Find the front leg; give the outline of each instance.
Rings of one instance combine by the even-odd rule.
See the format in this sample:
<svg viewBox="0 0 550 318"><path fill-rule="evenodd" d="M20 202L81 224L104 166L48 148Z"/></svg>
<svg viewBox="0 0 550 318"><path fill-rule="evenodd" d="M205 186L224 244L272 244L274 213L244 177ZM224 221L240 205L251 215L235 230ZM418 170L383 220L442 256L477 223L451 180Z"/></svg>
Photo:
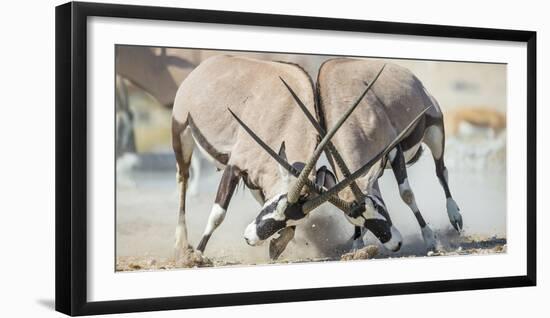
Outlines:
<svg viewBox="0 0 550 318"><path fill-rule="evenodd" d="M400 196L412 211L420 227L423 238L426 245L427 249L431 251L436 249L436 239L434 234L430 227L426 223L417 206L414 195L408 181L405 160L401 146L398 146L391 151L389 155L391 166L399 187Z"/></svg>
<svg viewBox="0 0 550 318"><path fill-rule="evenodd" d="M212 208L207 224L201 240L197 248L201 253L205 250L207 244L214 230L223 222L229 203L241 176L241 171L238 167L229 165L225 169L219 184L214 206Z"/></svg>
<svg viewBox="0 0 550 318"><path fill-rule="evenodd" d="M363 236L365 232L366 234L366 228L362 228L358 226L354 226L354 233L351 239L352 239L352 249L353 251L358 250L364 247Z"/></svg>

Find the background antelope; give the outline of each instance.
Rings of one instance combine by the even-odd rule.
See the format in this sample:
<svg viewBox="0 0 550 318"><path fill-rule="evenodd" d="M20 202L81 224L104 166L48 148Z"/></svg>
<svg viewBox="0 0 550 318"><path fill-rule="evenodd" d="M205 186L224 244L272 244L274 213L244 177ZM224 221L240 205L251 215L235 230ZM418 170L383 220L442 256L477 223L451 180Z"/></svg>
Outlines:
<svg viewBox="0 0 550 318"><path fill-rule="evenodd" d="M448 183L448 174L444 162L445 137L443 125L443 117L438 103L426 90L418 78L407 69L389 62L380 77L348 121L335 136L333 141L352 170L361 167L370 158L384 149L407 124L427 106L431 106L395 149L391 150L388 155L389 162L398 184L401 197L413 212L421 229L423 238L429 249L434 249L436 244L433 231L426 223L416 203L415 198L407 178L406 164L416 163L422 151L421 143L426 144L431 151L435 164L436 174L445 193L448 217L452 225L457 231L462 228L463 222L458 206L452 197ZM327 60L321 67L318 76L319 104L321 116L325 121L324 125L329 127L335 123L344 109L341 101L349 101L364 89L365 83L375 76L384 63L376 60L340 59ZM364 176L356 181L368 194L367 196L373 203L366 206L377 208L391 222L379 189L378 180L385 166L384 158ZM348 189L340 193L343 198L352 198L353 194ZM343 172L335 168L337 176L343 179Z"/></svg>
<svg viewBox="0 0 550 318"><path fill-rule="evenodd" d="M195 65L191 62L187 56L177 56L168 54L166 48L155 50L151 48L121 45L116 47L116 86L115 93L116 101L115 106L116 110L117 134L116 142L117 172L121 184L136 186L131 177L131 171L145 160L143 154L138 154L138 148L136 144L140 141L136 137L136 118L140 118L134 109L135 105L131 105L129 91L143 91L156 100L163 108L171 109L179 85ZM200 177L201 161L195 156L191 165L190 193L196 194Z"/></svg>
<svg viewBox="0 0 550 318"><path fill-rule="evenodd" d="M485 130L484 133L489 136L492 137L496 136L506 128L506 117L503 113L488 107L462 107L445 113L445 131L448 136L456 136L472 134L472 130Z"/></svg>

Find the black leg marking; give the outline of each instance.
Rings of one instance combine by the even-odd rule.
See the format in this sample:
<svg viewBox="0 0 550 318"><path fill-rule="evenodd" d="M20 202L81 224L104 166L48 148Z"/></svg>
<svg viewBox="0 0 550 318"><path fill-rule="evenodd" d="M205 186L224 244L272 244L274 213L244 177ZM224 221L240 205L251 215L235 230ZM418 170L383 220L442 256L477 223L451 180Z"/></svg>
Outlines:
<svg viewBox="0 0 550 318"><path fill-rule="evenodd" d="M391 153L394 157L390 159L391 166L398 184L403 184L406 179L407 179L407 175L403 153L401 148L402 147L398 145Z"/></svg>
<svg viewBox="0 0 550 318"><path fill-rule="evenodd" d="M434 160L436 168L436 174L440 182L440 183L444 190L446 198L448 198L452 197L448 184L447 175L447 170L444 164L444 161L442 156L441 158L437 159L434 158Z"/></svg>
<svg viewBox="0 0 550 318"><path fill-rule="evenodd" d="M448 183L448 174L444 162L444 154L445 140L443 122L441 117L432 125L427 127L425 134L424 141L431 150L435 164L436 174L443 189L447 200L446 204L447 206L447 211L450 222L454 228L458 231L462 230L463 224L462 217L458 206L452 197Z"/></svg>
<svg viewBox="0 0 550 318"><path fill-rule="evenodd" d="M398 184L400 193L402 199L409 207L413 212L421 228L425 228L426 223L418 208L416 204L414 195L410 186L408 182L406 166L404 155L401 146L398 145L395 150L391 159L391 163L392 169Z"/></svg>
<svg viewBox="0 0 550 318"><path fill-rule="evenodd" d="M208 242L211 236L210 234L204 234L201 239L200 243L198 245L197 250L201 252L203 252L205 249L206 245Z"/></svg>
<svg viewBox="0 0 550 318"><path fill-rule="evenodd" d="M353 240L357 240L357 239L361 238L362 234L361 227L357 226L355 226L354 229L354 233L352 237Z"/></svg>
<svg viewBox="0 0 550 318"><path fill-rule="evenodd" d="M237 185L240 179L240 169L232 165L226 167L222 176L218 189L216 197L215 202L221 206L222 208L227 209L232 196Z"/></svg>
<svg viewBox="0 0 550 318"><path fill-rule="evenodd" d="M197 251L204 252L209 239L214 231L223 221L230 201L236 187L237 186L241 176L241 170L234 166L229 165L225 169L218 187L215 203L210 214L203 236L197 248Z"/></svg>
<svg viewBox="0 0 550 318"><path fill-rule="evenodd" d="M435 163L436 174L442 187L443 187L447 199L451 197L450 190L448 184L448 179L447 170L444 163L445 138L444 131L443 120L438 118L437 120L433 118L433 124L427 127L426 128L425 133L424 140L423 140L430 149Z"/></svg>

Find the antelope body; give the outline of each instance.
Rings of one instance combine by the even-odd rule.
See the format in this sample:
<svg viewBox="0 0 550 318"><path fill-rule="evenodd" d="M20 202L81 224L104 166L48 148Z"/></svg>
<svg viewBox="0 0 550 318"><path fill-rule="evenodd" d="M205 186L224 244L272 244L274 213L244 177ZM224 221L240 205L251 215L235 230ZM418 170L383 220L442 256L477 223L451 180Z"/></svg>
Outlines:
<svg viewBox="0 0 550 318"><path fill-rule="evenodd" d="M232 116L228 108L245 121L263 138L270 147L277 148L284 142L284 152L290 162L304 162L314 150L318 141L317 132L309 125L304 125L302 112L293 105L294 101L278 77L284 77L295 90L301 99L307 102L310 111L315 114L313 85L309 76L299 67L293 64L256 60L245 58L226 56L216 56L206 60L195 69L180 86L174 102L172 136L178 170L177 177L180 193L179 218L176 233L176 255L189 248L185 218L186 208L185 199L190 161L195 146L220 169L224 170L215 201L205 231L197 249L203 252L212 233L223 220L236 185L242 179L258 201L269 211L277 210L277 203L287 187L289 177L279 166L239 125ZM292 236L285 236L287 242Z"/></svg>
<svg viewBox="0 0 550 318"><path fill-rule="evenodd" d="M354 112L333 138L333 142L351 171L358 169L377 154L384 150L426 106L431 106L423 115L396 147L389 152L387 157L397 180L401 197L414 213L421 228L423 237L429 249L435 248L435 236L424 220L416 204L414 196L407 179L406 164L414 163L421 154L421 143L425 143L430 148L436 167L436 173L447 197L447 211L451 223L458 231L462 226L462 219L457 205L452 197L449 189L447 171L443 161L445 137L443 126L443 116L437 102L426 90L418 78L407 69L388 62L376 83L361 102ZM321 117L324 121L324 126L330 127L334 124L349 102L364 90L365 82L371 81L384 63L380 61L351 59L333 59L327 61L321 66L318 77L319 106ZM363 176L356 180L360 188L364 190L373 203L366 207L375 207L391 222L378 187L378 179L381 175L386 164L386 158L382 158ZM353 195L348 188L339 193L345 199L351 199ZM340 170L335 168L335 172L339 179L345 178Z"/></svg>

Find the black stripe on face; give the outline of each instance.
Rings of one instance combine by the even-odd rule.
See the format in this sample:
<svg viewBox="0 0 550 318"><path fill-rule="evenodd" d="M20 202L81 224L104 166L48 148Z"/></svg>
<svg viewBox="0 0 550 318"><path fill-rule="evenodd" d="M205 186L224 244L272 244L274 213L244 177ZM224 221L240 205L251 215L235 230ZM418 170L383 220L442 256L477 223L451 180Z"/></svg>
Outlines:
<svg viewBox="0 0 550 318"><path fill-rule="evenodd" d="M286 197L286 195L282 195L264 208L262 210L259 214L256 219L256 234L260 240L264 240L268 238L286 226L286 220L276 220L270 215L276 211L278 204L280 200Z"/></svg>
<svg viewBox="0 0 550 318"><path fill-rule="evenodd" d="M391 225L387 222L385 220L375 219L367 219L365 220L365 224L364 226L369 230L379 239L381 243L385 243L389 241L392 237L391 230Z"/></svg>
<svg viewBox="0 0 550 318"><path fill-rule="evenodd" d="M256 220L256 233L259 239L264 240L270 237L277 232L287 226L287 220L298 220L304 218L305 216L302 210L303 203L299 201L299 202L287 206L284 212L284 220L275 220L270 214L275 213L279 203L282 199L286 198L286 194L281 196L263 209L257 217Z"/></svg>
<svg viewBox="0 0 550 318"><path fill-rule="evenodd" d="M257 223L257 235L260 240L266 240L280 230L286 227L286 222L284 221L279 221L269 218L268 219L262 220L261 223Z"/></svg>
<svg viewBox="0 0 550 318"><path fill-rule="evenodd" d="M391 226L392 222L388 212L381 197L380 197L376 195L370 195L366 198L370 199L375 210L386 219L387 223Z"/></svg>

